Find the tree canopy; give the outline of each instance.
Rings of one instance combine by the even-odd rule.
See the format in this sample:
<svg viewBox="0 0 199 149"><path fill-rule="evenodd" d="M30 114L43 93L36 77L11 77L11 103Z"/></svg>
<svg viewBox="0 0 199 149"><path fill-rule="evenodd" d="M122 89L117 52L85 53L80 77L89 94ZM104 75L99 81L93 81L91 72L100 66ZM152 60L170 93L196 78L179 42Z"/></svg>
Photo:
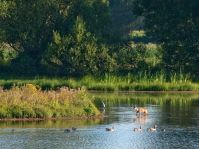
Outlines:
<svg viewBox="0 0 199 149"><path fill-rule="evenodd" d="M19 57L14 62L18 65L22 66L21 70L25 72L34 70L30 67L38 67L42 62L50 64L55 64L51 57L56 57L56 59L62 63L58 63L69 70L67 73L77 72L81 73L84 66L86 70L88 65L93 67L91 73L95 72L95 69L99 69L104 70L101 68L97 68L96 54L104 51L105 55L103 61L107 61L109 58L108 49L102 50L106 48L100 43L104 42L108 37L109 32L108 31L110 27L108 5L108 1L104 0L92 0L94 1L86 0L39 0L35 1L17 0L2 0L0 3L0 32L1 42L7 43L15 49L19 51ZM21 64L26 61L28 66ZM48 56L53 53L54 55Z"/></svg>
<svg viewBox="0 0 199 149"><path fill-rule="evenodd" d="M94 75L101 75L107 73L113 73L121 75L132 73L136 74L146 72L150 74L165 71L167 74L180 72L197 75L199 71L199 2L195 0L137 0L43 0L0 0L0 66L1 72L28 75L71 75L75 76Z"/></svg>
<svg viewBox="0 0 199 149"><path fill-rule="evenodd" d="M148 35L152 38L156 40L156 42L161 43L164 49L163 52L163 62L168 71L181 71L190 73L194 72L195 73L199 73L199 13L199 1L197 0L154 0L134 0L134 13L140 16L144 16L145 29Z"/></svg>

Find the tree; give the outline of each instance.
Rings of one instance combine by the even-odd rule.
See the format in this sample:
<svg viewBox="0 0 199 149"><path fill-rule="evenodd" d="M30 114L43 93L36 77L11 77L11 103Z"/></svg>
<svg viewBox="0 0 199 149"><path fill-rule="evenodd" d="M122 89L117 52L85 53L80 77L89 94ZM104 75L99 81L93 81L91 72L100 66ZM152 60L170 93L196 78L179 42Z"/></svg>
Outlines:
<svg viewBox="0 0 199 149"><path fill-rule="evenodd" d="M27 69L33 70L32 67L36 69L40 68L43 58L47 52L46 51L54 39L55 32L59 33L61 37L63 37L67 40L71 39L71 34L75 33L73 26L76 22L77 16L81 16L87 25L88 35L86 32L85 34L88 39L92 36L88 34L93 34L98 40L106 37L108 30L107 28L109 23L108 22L109 18L108 9L108 1L104 0L92 0L94 1L86 0L82 1L82 0L32 0L29 1L25 0L2 0L0 3L0 41L10 45L19 52L17 59L13 60L15 67L19 66L24 73L28 71ZM63 45L69 49L73 49L74 53L78 53L78 48L82 49L82 42L86 42L84 44L85 46L88 41L84 40L77 44L72 42L70 45ZM91 48L95 49L92 44L90 44ZM81 65L83 63L76 63L77 65ZM22 66L30 67L26 69ZM93 39L90 41L94 41L97 39ZM104 42L104 39L99 41ZM67 60L61 59L64 61L69 61ZM77 61L81 61L79 58ZM26 61L31 63L25 63ZM69 62L73 64L73 61Z"/></svg>
<svg viewBox="0 0 199 149"><path fill-rule="evenodd" d="M173 71L189 73L199 73L199 42L198 44L199 38L199 1L197 0L146 0L134 0L134 14L145 17L145 28L148 35L149 36L156 40L156 42L161 43L164 50L163 53L163 62L166 68L169 72Z"/></svg>
<svg viewBox="0 0 199 149"><path fill-rule="evenodd" d="M48 50L47 50L44 58L44 62L48 65L59 66L63 73L72 75L71 74L80 76L84 75L89 74L97 75L97 73L101 74L107 72L112 71L114 62L108 53L108 49L97 41L97 40L93 34L87 31L85 22L84 22L82 18L78 16L75 23L73 27L73 32L70 34L66 36L61 36L59 32L54 32L53 41L53 42L49 44Z"/></svg>
<svg viewBox="0 0 199 149"><path fill-rule="evenodd" d="M121 49L120 48L117 55L118 69L119 73L125 74L130 73L132 73L137 74L138 72L143 73L143 72L147 72L151 73L153 70L157 70L159 66L159 64L161 60L162 51L159 46L153 45L155 44L150 44L137 43L139 44L132 43L130 46L130 44L127 46L122 46Z"/></svg>

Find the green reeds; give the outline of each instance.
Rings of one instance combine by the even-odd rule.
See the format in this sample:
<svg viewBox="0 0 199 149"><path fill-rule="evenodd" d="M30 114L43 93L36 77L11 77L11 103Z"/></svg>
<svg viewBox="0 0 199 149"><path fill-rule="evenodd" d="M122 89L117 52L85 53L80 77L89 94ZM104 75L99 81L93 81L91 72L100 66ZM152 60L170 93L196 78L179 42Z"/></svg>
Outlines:
<svg viewBox="0 0 199 149"><path fill-rule="evenodd" d="M84 87L89 90L106 91L198 91L199 89L199 83L194 83L190 78L190 76L181 74L174 74L169 77L164 74L163 72L155 74L152 75L144 73L140 73L136 75L129 74L125 76L121 76L109 75L107 74L101 77L96 78L91 76L87 76L80 78L35 78L21 79L23 78L17 79L11 79L3 80L5 79L0 79L0 86L1 86L5 89L9 89L14 86L23 86L28 83L34 84L34 85L39 87L43 90L53 90L63 86L67 86L71 88L75 88Z"/></svg>

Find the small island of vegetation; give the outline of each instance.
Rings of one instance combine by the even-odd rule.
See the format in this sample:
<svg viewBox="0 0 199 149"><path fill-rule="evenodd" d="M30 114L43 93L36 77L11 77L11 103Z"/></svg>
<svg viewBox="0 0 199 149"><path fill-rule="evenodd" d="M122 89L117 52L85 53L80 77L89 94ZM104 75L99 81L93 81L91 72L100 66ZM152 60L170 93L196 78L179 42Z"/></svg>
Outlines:
<svg viewBox="0 0 199 149"><path fill-rule="evenodd" d="M31 84L26 85L21 87L14 87L9 90L0 90L0 97L1 100L0 105L0 120L38 120L58 118L67 118L65 119L74 118L83 118L96 117L101 114L92 102L90 98L87 94L85 90L76 90L63 87L56 91L43 91L39 89L35 86Z"/></svg>

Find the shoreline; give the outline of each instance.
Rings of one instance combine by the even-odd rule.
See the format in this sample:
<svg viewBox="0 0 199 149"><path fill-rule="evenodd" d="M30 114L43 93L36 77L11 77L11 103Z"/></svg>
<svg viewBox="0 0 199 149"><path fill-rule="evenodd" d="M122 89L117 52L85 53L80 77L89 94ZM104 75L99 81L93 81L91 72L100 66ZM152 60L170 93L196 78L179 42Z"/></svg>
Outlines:
<svg viewBox="0 0 199 149"><path fill-rule="evenodd" d="M103 119L106 117L108 117L102 114L99 115L95 116L79 116L69 117L65 117L49 118L6 118L0 119L0 122L4 122L13 121L11 122L20 121L28 122L35 121L41 121L56 120L84 120L82 119L86 120L84 119L88 120Z"/></svg>
<svg viewBox="0 0 199 149"><path fill-rule="evenodd" d="M94 90L88 90L89 93L122 93L126 94L130 93L135 94L133 93L137 94L135 93L141 93L156 94L163 94L167 93L172 94L199 94L199 90L195 91L185 91L187 90L181 91L171 91L173 90L169 91L139 91L131 90L133 91L128 90L124 91L123 90L115 91L108 91Z"/></svg>

